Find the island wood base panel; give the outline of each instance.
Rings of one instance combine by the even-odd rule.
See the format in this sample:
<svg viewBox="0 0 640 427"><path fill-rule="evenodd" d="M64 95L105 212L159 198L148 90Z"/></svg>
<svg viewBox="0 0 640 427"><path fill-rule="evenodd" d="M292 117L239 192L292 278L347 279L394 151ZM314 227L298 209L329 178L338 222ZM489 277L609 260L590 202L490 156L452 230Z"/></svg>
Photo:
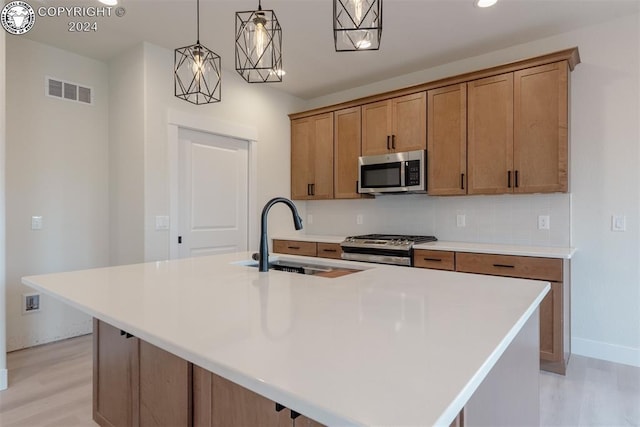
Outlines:
<svg viewBox="0 0 640 427"><path fill-rule="evenodd" d="M267 427L325 427L319 423L204 369L101 321L94 319L93 416L94 421L104 427L177 426L228 427L262 426Z"/></svg>
<svg viewBox="0 0 640 427"><path fill-rule="evenodd" d="M174 426L229 427L262 426L267 427L324 427L324 425L200 367L99 320L94 318L93 419L103 427ZM463 427L478 425L513 425L530 426L539 425L538 334L538 311L536 310L452 422L450 426Z"/></svg>

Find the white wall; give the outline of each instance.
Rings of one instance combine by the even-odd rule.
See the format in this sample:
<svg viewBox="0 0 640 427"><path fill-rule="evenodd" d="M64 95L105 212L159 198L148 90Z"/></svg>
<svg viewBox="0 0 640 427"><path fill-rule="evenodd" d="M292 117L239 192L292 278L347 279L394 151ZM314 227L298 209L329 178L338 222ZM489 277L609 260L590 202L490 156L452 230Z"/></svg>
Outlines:
<svg viewBox="0 0 640 427"><path fill-rule="evenodd" d="M574 353L640 366L640 272L638 267L640 236L639 226L640 184L639 78L640 38L639 17L634 15L400 77L311 100L305 108L312 108L513 61L575 46L579 47L582 61L571 75L571 195L549 195L438 198L429 196L424 200L403 196L370 201L309 202L306 210L314 216L314 225L307 226L308 232L340 234L345 230L372 231L384 225L388 231L409 231L407 225L413 216L417 216L417 231L432 232L441 239L541 244L548 240L549 245L562 246L569 242L579 250L572 262L572 349ZM535 231L535 219L539 212L551 214L551 229L548 237ZM627 231L622 233L611 232L612 213L627 215ZM462 231L454 227L455 213L466 213L471 226ZM354 226L356 213L365 214L365 225L359 228Z"/></svg>
<svg viewBox="0 0 640 427"><path fill-rule="evenodd" d="M110 265L117 265L135 263L144 261L144 98L144 54L142 45L137 45L109 62L109 107L108 111L109 135L109 173Z"/></svg>
<svg viewBox="0 0 640 427"><path fill-rule="evenodd" d="M0 31L0 69L2 73L0 80L0 390L6 389L8 381L6 357L6 313L5 294L6 290L5 273L6 234L5 223L5 148L6 144L5 89L5 33Z"/></svg>
<svg viewBox="0 0 640 427"><path fill-rule="evenodd" d="M19 37L6 39L6 55L11 59L6 65L8 85L6 95L7 135L6 139L7 301L7 346L9 351L92 331L91 318L44 295L41 299L41 312L22 315L22 293L34 291L20 283L21 276L27 275L108 265L109 226L108 219L108 131L106 117L108 113L107 68L106 64ZM55 77L92 87L96 103L90 106L45 96L45 76ZM31 231L31 215L43 215L44 225L43 230Z"/></svg>
<svg viewBox="0 0 640 427"><path fill-rule="evenodd" d="M260 210L268 199L277 196L290 196L290 126L288 114L302 109L303 101L277 90L277 84L248 84L233 70L224 69L222 77L222 102L196 106L174 97L173 68L173 52L145 42L144 47L145 95L145 260L160 260L169 258L169 233L165 231L155 231L155 215L169 215L169 189L170 183L167 138L167 116L169 110L180 111L253 128L258 132L258 175L257 204ZM290 213L285 208L272 210L269 221L271 233L293 230ZM222 58L223 66L233 63L233 58Z"/></svg>

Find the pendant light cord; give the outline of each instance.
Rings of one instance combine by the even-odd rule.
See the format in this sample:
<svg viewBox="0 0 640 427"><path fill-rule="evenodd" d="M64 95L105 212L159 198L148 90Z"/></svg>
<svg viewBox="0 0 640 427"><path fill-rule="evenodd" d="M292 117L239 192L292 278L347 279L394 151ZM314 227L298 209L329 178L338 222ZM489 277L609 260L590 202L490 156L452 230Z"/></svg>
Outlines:
<svg viewBox="0 0 640 427"><path fill-rule="evenodd" d="M258 10L261 11L262 11L261 2L261 0L259 0L259 5Z"/></svg>
<svg viewBox="0 0 640 427"><path fill-rule="evenodd" d="M197 0L197 42L198 46L200 44L199 37L199 0Z"/></svg>

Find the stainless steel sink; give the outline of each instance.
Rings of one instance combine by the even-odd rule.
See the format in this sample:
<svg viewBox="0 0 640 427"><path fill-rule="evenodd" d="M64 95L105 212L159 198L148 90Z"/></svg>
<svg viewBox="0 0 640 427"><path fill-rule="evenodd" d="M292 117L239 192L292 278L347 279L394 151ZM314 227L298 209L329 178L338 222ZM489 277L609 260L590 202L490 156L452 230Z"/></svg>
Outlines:
<svg viewBox="0 0 640 427"><path fill-rule="evenodd" d="M318 264L297 261L277 259L269 262L269 268L275 270L300 274L307 275L312 275L321 277L334 278L363 271L362 269L347 268L343 266ZM256 261L242 261L235 264L253 267L258 267L259 263Z"/></svg>

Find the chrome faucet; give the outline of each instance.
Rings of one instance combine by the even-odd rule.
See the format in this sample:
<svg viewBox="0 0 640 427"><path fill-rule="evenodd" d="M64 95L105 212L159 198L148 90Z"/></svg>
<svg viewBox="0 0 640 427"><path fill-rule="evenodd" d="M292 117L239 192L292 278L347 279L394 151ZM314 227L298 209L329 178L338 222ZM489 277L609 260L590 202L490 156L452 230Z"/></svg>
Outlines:
<svg viewBox="0 0 640 427"><path fill-rule="evenodd" d="M292 212L294 225L296 230L300 230L303 228L302 221L294 204L292 201L283 197L276 197L267 202L262 210L261 221L261 232L259 256L259 272L267 272L269 269L269 264L268 260L269 256L268 249L267 222L267 216L271 207L277 203L283 203L289 206Z"/></svg>

